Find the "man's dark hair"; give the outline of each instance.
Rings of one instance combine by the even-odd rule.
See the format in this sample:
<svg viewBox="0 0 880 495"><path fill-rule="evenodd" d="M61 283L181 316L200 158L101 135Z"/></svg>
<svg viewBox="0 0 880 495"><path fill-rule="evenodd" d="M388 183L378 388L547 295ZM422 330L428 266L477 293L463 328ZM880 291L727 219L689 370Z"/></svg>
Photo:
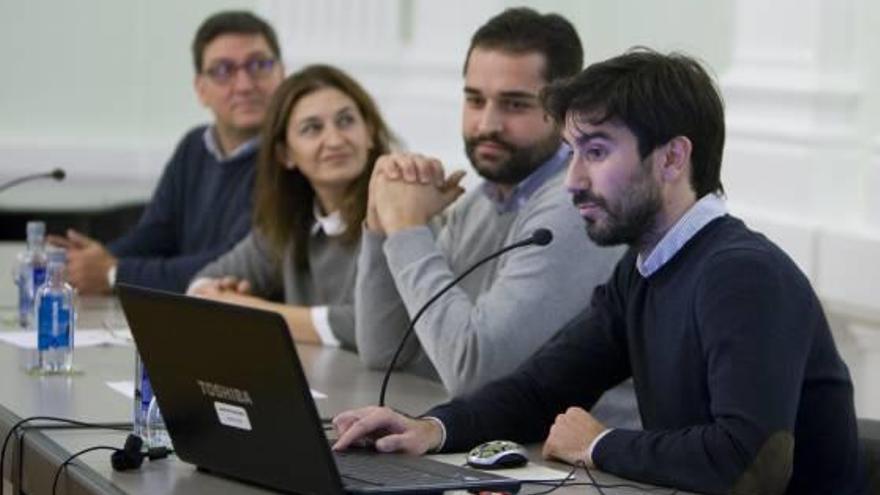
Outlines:
<svg viewBox="0 0 880 495"><path fill-rule="evenodd" d="M551 13L543 15L529 8L522 7L508 9L493 17L476 31L472 37L464 65L464 72L466 73L470 56L474 48L494 49L515 54L522 54L536 52L544 56L545 61L544 78L547 82L577 74L583 68L583 50L579 36L570 22L560 15Z"/></svg>
<svg viewBox="0 0 880 495"><path fill-rule="evenodd" d="M281 56L276 34L273 29L267 22L248 11L224 11L212 15L205 20L198 29L192 43L192 52L194 65L196 73L202 73L204 51L207 45L216 38L225 34L262 35L265 39L274 56L280 60Z"/></svg>
<svg viewBox="0 0 880 495"><path fill-rule="evenodd" d="M589 66L577 76L548 85L541 95L545 108L561 125L568 121L576 126L579 120L596 124L611 120L619 120L636 136L642 160L655 149L677 136L686 136L692 143L692 172L690 180L698 198L710 192L723 193L720 174L725 136L724 110L722 99L712 79L696 60L683 54L674 53L665 55L646 48L637 47L622 55Z"/></svg>

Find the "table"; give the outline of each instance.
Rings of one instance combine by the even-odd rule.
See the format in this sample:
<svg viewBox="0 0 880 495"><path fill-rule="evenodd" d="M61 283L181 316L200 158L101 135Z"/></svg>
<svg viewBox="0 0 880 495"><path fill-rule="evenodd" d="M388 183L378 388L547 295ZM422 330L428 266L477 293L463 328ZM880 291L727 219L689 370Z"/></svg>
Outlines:
<svg viewBox="0 0 880 495"><path fill-rule="evenodd" d="M68 377L40 377L29 375L23 369L28 353L0 342L0 436L5 436L12 424L21 418L36 415L52 415L94 422L130 421L132 401L107 386L106 381L132 380L134 372L133 347L113 347L76 349L74 360L83 373ZM59 494L155 494L224 493L248 495L270 493L263 489L201 472L173 456L167 459L145 463L138 471L114 472L109 463L109 452L99 451L84 456L63 474L59 486ZM127 433L105 430L32 430L25 433L18 457L18 443L6 453L15 460L4 475L21 492L31 494L51 494L52 478L57 468L70 453L95 445L122 446ZM310 384L313 388L327 393L330 397L316 401L321 416L330 416L349 408L376 402L382 373L365 370L355 354L337 349L300 344L298 351ZM419 413L448 397L440 384L405 373L398 373L392 379L388 394L389 405L406 412ZM115 327L123 321L118 303L112 298L83 298L80 302L80 328ZM553 493L599 493L583 487L567 487ZM621 479L598 471L595 475L601 483L618 483ZM0 321L5 322L16 309L8 304L0 307ZM543 491L546 487L524 486L523 493ZM614 494L646 493L640 490L615 489ZM539 446L532 446L532 459L540 459ZM9 324L0 323L0 330L9 329ZM556 464L559 469L568 470L567 466Z"/></svg>

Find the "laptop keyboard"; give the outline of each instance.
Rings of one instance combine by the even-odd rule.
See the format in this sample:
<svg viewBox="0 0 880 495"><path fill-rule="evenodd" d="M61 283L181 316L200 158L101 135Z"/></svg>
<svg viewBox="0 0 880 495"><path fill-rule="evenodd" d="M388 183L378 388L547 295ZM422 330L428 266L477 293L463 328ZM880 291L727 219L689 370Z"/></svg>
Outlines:
<svg viewBox="0 0 880 495"><path fill-rule="evenodd" d="M467 483L481 480L486 476L482 473L422 458L395 455L362 453L334 453L336 461L341 476L347 485L351 482L376 486L430 486L449 483L455 481Z"/></svg>

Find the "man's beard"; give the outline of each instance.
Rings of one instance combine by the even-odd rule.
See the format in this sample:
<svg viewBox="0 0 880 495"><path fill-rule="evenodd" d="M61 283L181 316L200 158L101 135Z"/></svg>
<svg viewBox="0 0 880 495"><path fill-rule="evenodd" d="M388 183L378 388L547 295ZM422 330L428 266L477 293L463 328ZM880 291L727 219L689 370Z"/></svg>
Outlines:
<svg viewBox="0 0 880 495"><path fill-rule="evenodd" d="M479 175L491 182L507 185L514 185L519 183L550 158L560 146L561 138L555 133L529 147L519 147L502 139L497 133L482 135L471 138L465 138L465 150L469 159ZM508 159L502 162L491 165L483 165L478 159L475 151L477 146L483 142L490 142L504 148L510 155Z"/></svg>
<svg viewBox="0 0 880 495"><path fill-rule="evenodd" d="M600 246L607 246L623 244L635 246L644 241L654 226L657 215L662 208L662 199L659 186L652 178L647 164L643 162L640 176L634 180L621 198L612 205L603 197L596 196L586 190L579 190L574 193L573 200L575 205L588 202L599 206L606 214L605 218L595 221L586 220L586 231L591 240Z"/></svg>

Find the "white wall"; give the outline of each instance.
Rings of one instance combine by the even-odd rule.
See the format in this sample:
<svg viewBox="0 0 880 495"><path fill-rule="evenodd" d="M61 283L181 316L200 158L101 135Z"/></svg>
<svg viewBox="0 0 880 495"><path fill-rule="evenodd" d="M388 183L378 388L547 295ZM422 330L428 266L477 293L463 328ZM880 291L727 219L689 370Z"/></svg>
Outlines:
<svg viewBox="0 0 880 495"><path fill-rule="evenodd" d="M810 278L832 317L837 341L845 352L857 385L857 404L862 414L880 417L880 395L871 391L870 380L880 378L880 260L876 259L880 249L880 203L876 200L878 161L877 137L880 125L876 112L880 99L875 49L880 43L878 6L870 0L777 0L773 2L738 0L735 7L731 65L721 78L728 106L728 137L724 174L733 210L784 247Z"/></svg>
<svg viewBox="0 0 880 495"><path fill-rule="evenodd" d="M139 1L89 0L70 2L51 0L0 0L0 59L4 60L0 89L0 179L31 170L44 170L58 165L66 168L72 181L85 180L136 179L154 182L182 131L209 117L196 101L192 87L193 72L189 46L195 30L203 18L217 9L235 6L253 9L258 2L200 0L174 1Z"/></svg>
<svg viewBox="0 0 880 495"><path fill-rule="evenodd" d="M0 84L0 178L57 165L66 167L75 181L129 180L142 183L146 195L174 144L185 129L209 118L194 99L189 44L197 24L213 10L235 6L254 9L278 28L289 69L320 61L342 66L363 82L376 97L390 124L409 148L437 155L453 168L469 168L461 148L459 117L462 58L471 32L490 15L518 2L499 0L353 0L147 1L81 0L76 2L0 0L0 58L7 63ZM859 414L880 417L880 395L869 391L869 379L880 379L880 195L874 194L880 187L880 66L875 55L880 42L880 4L871 0L663 0L549 0L530 3L538 9L559 11L574 21L583 39L588 63L612 56L633 45L684 51L703 59L718 77L728 108L728 139L723 177L733 211L783 246L811 279L829 311L836 336L856 379Z"/></svg>

